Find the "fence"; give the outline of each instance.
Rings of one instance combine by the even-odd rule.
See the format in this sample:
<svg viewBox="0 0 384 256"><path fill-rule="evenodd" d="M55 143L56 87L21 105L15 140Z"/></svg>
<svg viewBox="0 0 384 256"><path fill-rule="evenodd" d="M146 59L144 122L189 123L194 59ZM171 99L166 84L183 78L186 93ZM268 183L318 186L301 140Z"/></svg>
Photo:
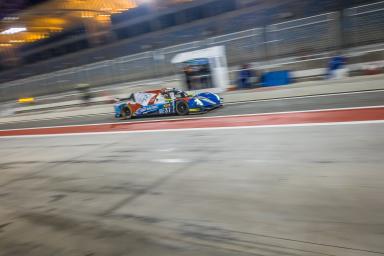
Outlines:
<svg viewBox="0 0 384 256"><path fill-rule="evenodd" d="M190 43L173 46L161 49L155 52L154 53L154 60L156 64L156 72L159 74L163 75L167 75L172 74L178 72L177 68L171 64L171 61L174 56L182 52L191 51L196 50L202 47L202 45L200 41L195 41Z"/></svg>
<svg viewBox="0 0 384 256"><path fill-rule="evenodd" d="M351 44L353 46L357 46L361 45L368 44L380 43L384 41L384 1L376 3L360 6L348 9L344 11L345 23L345 32L347 39Z"/></svg>
<svg viewBox="0 0 384 256"><path fill-rule="evenodd" d="M374 4L366 5L344 10L342 18L338 12L324 14L270 25L264 28L257 28L230 34L209 38L205 40L187 43L161 49L94 63L47 74L35 76L6 83L0 84L0 101L13 99L24 96L35 96L69 90L74 88L76 84L87 83L93 86L97 86L143 79L172 74L178 72L178 68L171 64L171 60L177 53L218 45L225 45L229 65L233 65L262 60L284 57L316 54L327 51L339 49L340 47L349 46L365 45L384 41L384 34L381 30L384 26L384 1ZM349 43L343 45L343 41Z"/></svg>
<svg viewBox="0 0 384 256"><path fill-rule="evenodd" d="M329 13L311 17L274 24L267 26L266 35L270 57L282 57L293 54L298 55L303 55L316 53L324 51L334 50L340 47L340 42L339 13Z"/></svg>
<svg viewBox="0 0 384 256"><path fill-rule="evenodd" d="M227 57L229 65L247 62L251 60L264 59L266 58L266 53L264 41L264 29L260 28L256 28L231 34L210 38L205 42L207 46L212 46L223 45L226 47Z"/></svg>

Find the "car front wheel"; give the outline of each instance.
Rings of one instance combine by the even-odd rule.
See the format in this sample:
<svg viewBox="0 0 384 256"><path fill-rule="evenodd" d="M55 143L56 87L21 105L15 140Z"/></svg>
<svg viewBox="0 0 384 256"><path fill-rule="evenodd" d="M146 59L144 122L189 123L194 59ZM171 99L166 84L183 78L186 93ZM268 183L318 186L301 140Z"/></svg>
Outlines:
<svg viewBox="0 0 384 256"><path fill-rule="evenodd" d="M183 101L180 101L176 102L176 114L181 116L183 115L187 115L189 112L189 107L187 103Z"/></svg>

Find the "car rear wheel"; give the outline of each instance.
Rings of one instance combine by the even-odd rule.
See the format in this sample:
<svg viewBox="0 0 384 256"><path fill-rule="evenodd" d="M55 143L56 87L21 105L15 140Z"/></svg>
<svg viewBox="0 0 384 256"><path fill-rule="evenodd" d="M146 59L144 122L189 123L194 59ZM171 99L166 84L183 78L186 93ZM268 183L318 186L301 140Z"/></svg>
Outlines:
<svg viewBox="0 0 384 256"><path fill-rule="evenodd" d="M189 107L187 103L183 101L179 101L177 102L176 103L176 114L179 115L187 115L189 112Z"/></svg>
<svg viewBox="0 0 384 256"><path fill-rule="evenodd" d="M121 119L123 120L127 119L131 119L132 117L132 113L131 108L127 106L128 107L124 107L121 113Z"/></svg>

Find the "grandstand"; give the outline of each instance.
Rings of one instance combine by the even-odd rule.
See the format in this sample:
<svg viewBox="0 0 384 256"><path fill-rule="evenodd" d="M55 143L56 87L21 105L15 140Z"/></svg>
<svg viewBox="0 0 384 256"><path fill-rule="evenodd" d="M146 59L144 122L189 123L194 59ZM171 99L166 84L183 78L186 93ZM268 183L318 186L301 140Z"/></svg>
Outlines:
<svg viewBox="0 0 384 256"><path fill-rule="evenodd" d="M22 64L30 64L91 48L96 48L109 43L113 44L115 41L127 40L150 33L162 31L174 27L197 22L205 19L209 19L204 23L186 30L180 29L173 33L164 32L163 39L158 45L144 45L142 50L153 49L165 46L169 42L181 43L197 37L217 35L267 25L285 18L296 18L314 15L323 12L329 12L347 8L354 4L366 2L361 0L349 1L333 1L329 0L321 1L308 0L304 1L291 0L282 2L274 0L270 1L220 0L202 0L198 1L188 1L182 5L171 6L163 10L150 8L146 3L119 14L112 15L111 26L113 37L105 40L95 45L90 42L85 23L76 25L43 39L21 46L19 50ZM212 24L212 16L219 20L214 19Z"/></svg>
<svg viewBox="0 0 384 256"><path fill-rule="evenodd" d="M92 40L85 23L75 23L59 32L53 33L45 38L21 45L17 50L19 60L16 66L6 65L6 55L2 54L3 62L0 83L90 64L105 66L101 61L111 60L143 52L144 56L139 64L129 66L129 71L141 73L120 79L113 79L103 82L98 82L97 85L172 73L172 70L166 68L163 57L159 60L154 60L155 55L163 56L163 48L175 45L199 41L199 47L221 44L227 45L230 64L238 64L245 61L259 60L301 54L309 54L349 47L383 42L382 33L377 33L383 24L384 14L376 12L368 13L371 17L364 15L350 18L345 10L354 6L374 2L365 0L324 1L308 0L289 0L285 1L271 0L224 0L162 1L157 0L158 5L154 7L147 3L134 2L132 6L123 12L111 15L110 23L102 40ZM316 16L308 22L314 26L305 26L302 17ZM239 34L241 30L241 40L234 40ZM146 73L142 69L154 67ZM186 50L185 45L177 51ZM296 27L291 31L289 27ZM358 25L365 23L364 27ZM269 42L268 47L264 42Z"/></svg>

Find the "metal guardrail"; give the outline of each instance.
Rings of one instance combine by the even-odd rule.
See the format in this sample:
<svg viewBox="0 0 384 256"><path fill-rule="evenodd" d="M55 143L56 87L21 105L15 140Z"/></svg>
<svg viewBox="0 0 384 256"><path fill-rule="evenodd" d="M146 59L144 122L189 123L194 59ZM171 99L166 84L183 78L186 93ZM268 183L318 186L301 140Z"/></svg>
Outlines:
<svg viewBox="0 0 384 256"><path fill-rule="evenodd" d="M384 1L374 4L366 5L348 9L343 12L342 20L340 13L334 12L270 25L264 28L256 28L220 36L212 37L205 40L187 43L156 50L118 58L77 67L0 84L0 101L23 97L54 93L73 89L76 85L85 83L94 86L98 86L144 79L178 73L178 68L171 64L171 59L179 53L217 45L224 45L226 49L228 64L233 65L262 60L301 55L314 55L322 52L336 50L343 46L341 41L345 41L354 46L363 45L380 42L384 42L384 34L381 30L384 26Z"/></svg>

